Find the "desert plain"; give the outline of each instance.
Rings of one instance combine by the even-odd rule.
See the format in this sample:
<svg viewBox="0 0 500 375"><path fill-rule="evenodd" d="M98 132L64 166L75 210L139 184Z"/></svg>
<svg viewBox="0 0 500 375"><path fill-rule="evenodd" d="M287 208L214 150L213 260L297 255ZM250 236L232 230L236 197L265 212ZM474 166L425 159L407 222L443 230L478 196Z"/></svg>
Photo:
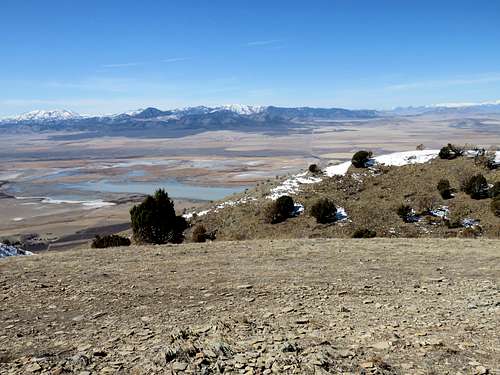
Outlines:
<svg viewBox="0 0 500 375"><path fill-rule="evenodd" d="M433 150L447 143L478 145L486 148L500 145L500 117L495 115L468 117L438 116L379 117L375 119L305 123L288 131L249 129L245 131L204 131L158 139L150 134L129 136L117 134L97 137L83 133L56 132L7 134L0 138L0 238L29 239L33 250L69 248L86 242L97 234L116 232L127 228L129 219L128 210L138 201L158 188L164 187L174 199L179 213L188 208L201 207L207 203L244 190L262 181L267 181L305 169L313 162L321 166L348 160L356 150L368 149L377 154L415 149L418 144Z"/></svg>

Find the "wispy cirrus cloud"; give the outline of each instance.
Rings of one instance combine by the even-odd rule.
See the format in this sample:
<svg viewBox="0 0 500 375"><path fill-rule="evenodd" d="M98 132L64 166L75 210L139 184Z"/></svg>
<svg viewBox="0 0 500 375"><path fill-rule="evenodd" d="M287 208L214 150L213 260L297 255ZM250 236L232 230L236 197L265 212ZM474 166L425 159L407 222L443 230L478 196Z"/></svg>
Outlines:
<svg viewBox="0 0 500 375"><path fill-rule="evenodd" d="M173 58L168 58L161 61L164 63L172 63L186 61L190 60L192 58L186 57L175 57Z"/></svg>
<svg viewBox="0 0 500 375"><path fill-rule="evenodd" d="M132 67L137 66L144 65L144 63L138 62L127 62L129 63L124 63L106 64L102 65L102 68L110 69L117 68L121 68Z"/></svg>
<svg viewBox="0 0 500 375"><path fill-rule="evenodd" d="M276 44L282 42L282 40L278 39L271 39L267 40L261 40L251 41L246 43L246 46L252 47L259 46L267 46Z"/></svg>

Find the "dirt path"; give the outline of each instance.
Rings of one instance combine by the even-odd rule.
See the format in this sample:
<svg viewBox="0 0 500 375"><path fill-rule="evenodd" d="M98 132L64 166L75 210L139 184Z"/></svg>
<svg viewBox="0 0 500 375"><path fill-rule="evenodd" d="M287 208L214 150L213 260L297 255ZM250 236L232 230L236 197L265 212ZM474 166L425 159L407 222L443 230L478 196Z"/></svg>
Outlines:
<svg viewBox="0 0 500 375"><path fill-rule="evenodd" d="M85 374L244 373L249 374L290 373L304 374L339 373L398 374L492 374L500 372L500 295L497 287L500 277L500 242L491 240L317 240L234 242L72 251L0 260L0 373Z"/></svg>

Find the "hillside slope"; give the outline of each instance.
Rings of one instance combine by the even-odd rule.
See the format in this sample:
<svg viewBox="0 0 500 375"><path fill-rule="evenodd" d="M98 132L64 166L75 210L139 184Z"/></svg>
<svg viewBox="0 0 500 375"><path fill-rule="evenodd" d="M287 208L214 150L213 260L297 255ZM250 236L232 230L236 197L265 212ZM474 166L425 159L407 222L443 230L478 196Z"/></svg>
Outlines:
<svg viewBox="0 0 500 375"><path fill-rule="evenodd" d="M492 240L375 239L371 240L301 240L230 242L72 251L0 260L0 374L42 373L47 374L78 373L85 374L243 373L252 374L287 373L314 374L330 373L425 374L483 374L500 372L499 337L495 332L499 325L498 281L500 277L500 242Z"/></svg>
<svg viewBox="0 0 500 375"><path fill-rule="evenodd" d="M490 185L500 181L500 169L492 170L476 164L473 157L462 157L452 160L438 159L438 150L426 150L395 153L375 157L371 168L354 168L349 161L334 166L324 166L321 173L306 172L261 184L245 193L214 204L193 216L187 215L193 226L202 225L210 232L215 233L217 239L226 240L236 239L350 237L358 229L367 228L376 232L378 237L437 237L482 236L492 238L500 238L500 219L490 210L491 198L476 200L460 190L461 181L467 176L483 174ZM296 203L298 215L278 224L265 223L266 208L272 200L282 195L290 195ZM334 202L338 210L338 222L320 225L310 214L310 208L319 198L327 198ZM447 179L455 191L451 199L443 199L437 189L438 182L442 179ZM416 214L414 222L405 222L396 214L400 205L409 205ZM446 222L454 218L462 224L451 229ZM430 207L432 214L426 212Z"/></svg>

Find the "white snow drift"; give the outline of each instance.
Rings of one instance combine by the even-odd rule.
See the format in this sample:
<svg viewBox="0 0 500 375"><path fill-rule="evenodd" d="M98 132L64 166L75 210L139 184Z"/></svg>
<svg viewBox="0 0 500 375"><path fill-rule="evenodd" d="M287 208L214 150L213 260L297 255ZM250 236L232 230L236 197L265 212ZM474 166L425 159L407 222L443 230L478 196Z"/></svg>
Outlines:
<svg viewBox="0 0 500 375"><path fill-rule="evenodd" d="M8 245L1 243L0 244L0 258L2 258L10 256L31 255L33 255L33 253L21 249L14 246Z"/></svg>

